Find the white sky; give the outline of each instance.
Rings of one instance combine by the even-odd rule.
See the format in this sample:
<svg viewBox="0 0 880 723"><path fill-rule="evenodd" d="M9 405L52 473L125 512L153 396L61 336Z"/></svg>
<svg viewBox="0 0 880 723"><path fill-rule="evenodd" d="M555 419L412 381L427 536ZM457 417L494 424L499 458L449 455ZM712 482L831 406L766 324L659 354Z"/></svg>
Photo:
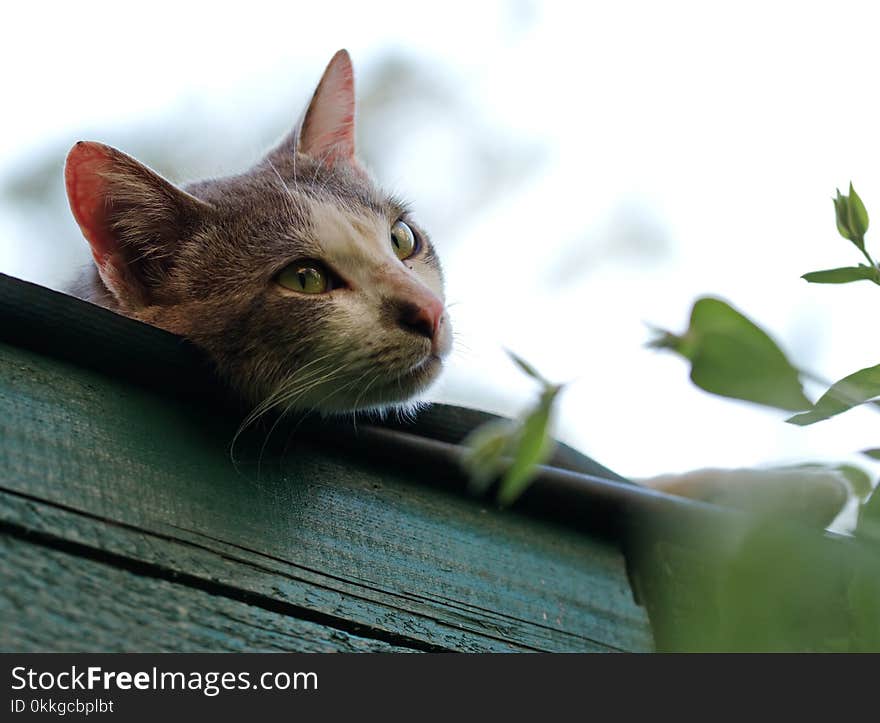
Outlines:
<svg viewBox="0 0 880 723"><path fill-rule="evenodd" d="M708 292L724 296L771 331L796 358L809 359L815 371L832 380L880 360L875 317L880 289L866 283L842 287L809 286L798 278L805 271L859 262L855 250L835 234L830 196L852 179L880 227L879 14L872 2L601 3L269 3L151 3L147 10L121 3L16 4L6 9L0 45L4 99L0 125L0 176L49 139L77 140L89 128L128 124L192 103L245 117L260 112L263 100L277 95L288 74L314 82L336 48L349 47L357 69L393 46L435 68L497 129L547 149L550 158L539 174L501 196L451 238L434 238L444 260L455 327L466 345L435 394L444 399L512 413L533 390L504 358L501 347L513 348L557 380L576 379L562 401L559 435L624 475L645 475L704 466L732 466L851 457L855 450L880 444L879 420L865 409L804 430L783 424L781 415L706 395L689 384L684 362L643 349L647 322L680 331L694 297ZM408 193L425 219L443 216L442 201L456 183L456 155L425 147L403 157L395 177L379 179ZM660 229L672 250L659 260L615 252L614 238L633 207ZM13 243L21 228L0 215L0 270L40 281L40 272ZM569 263L587 271L574 282L563 277ZM255 153L271 139L254 138Z"/></svg>

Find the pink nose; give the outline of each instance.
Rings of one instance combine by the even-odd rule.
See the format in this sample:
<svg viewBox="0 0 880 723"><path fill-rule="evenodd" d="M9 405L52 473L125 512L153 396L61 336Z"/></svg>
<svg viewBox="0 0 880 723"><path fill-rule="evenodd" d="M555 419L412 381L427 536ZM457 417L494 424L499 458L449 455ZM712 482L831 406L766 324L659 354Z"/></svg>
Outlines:
<svg viewBox="0 0 880 723"><path fill-rule="evenodd" d="M398 314L398 322L403 329L416 333L433 341L436 336L443 317L444 307L441 301L435 297L421 299L417 302L407 301L400 303Z"/></svg>

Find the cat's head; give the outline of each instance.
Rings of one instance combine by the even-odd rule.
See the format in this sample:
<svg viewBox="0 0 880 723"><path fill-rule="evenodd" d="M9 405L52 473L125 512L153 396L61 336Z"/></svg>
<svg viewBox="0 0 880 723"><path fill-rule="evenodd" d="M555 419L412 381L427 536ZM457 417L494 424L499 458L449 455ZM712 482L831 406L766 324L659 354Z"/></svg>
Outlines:
<svg viewBox="0 0 880 723"><path fill-rule="evenodd" d="M184 336L205 349L234 388L253 402L326 412L383 407L411 400L437 376L451 345L451 328L445 311L441 268L430 241L401 201L382 192L355 158L353 74L349 55L341 50L330 62L298 126L260 162L242 175L196 182L179 189L127 155L102 144L79 142L70 152L64 172L73 215L90 245L98 272L120 312Z"/></svg>

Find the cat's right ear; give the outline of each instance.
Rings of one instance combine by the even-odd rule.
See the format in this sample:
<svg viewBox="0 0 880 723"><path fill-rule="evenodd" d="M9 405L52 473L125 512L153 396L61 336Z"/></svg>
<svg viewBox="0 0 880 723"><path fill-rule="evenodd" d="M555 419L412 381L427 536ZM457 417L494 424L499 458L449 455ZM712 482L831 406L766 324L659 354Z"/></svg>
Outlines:
<svg viewBox="0 0 880 723"><path fill-rule="evenodd" d="M315 91L298 129L298 151L317 159L332 162L339 160L353 161L355 149L355 104L353 67L348 52L344 49L338 51L330 61Z"/></svg>
<svg viewBox="0 0 880 723"><path fill-rule="evenodd" d="M329 62L305 112L293 132L268 156L273 163L282 165L297 152L306 155L321 163L332 164L342 161L361 171L355 156L355 101L353 68L349 54L345 49L338 51Z"/></svg>
<svg viewBox="0 0 880 723"><path fill-rule="evenodd" d="M186 193L126 154L103 144L80 141L68 153L64 172L67 194L72 213L89 244L99 273L106 286L125 310L135 310L151 304L161 295L162 282L171 266L180 240L189 235L210 207Z"/></svg>

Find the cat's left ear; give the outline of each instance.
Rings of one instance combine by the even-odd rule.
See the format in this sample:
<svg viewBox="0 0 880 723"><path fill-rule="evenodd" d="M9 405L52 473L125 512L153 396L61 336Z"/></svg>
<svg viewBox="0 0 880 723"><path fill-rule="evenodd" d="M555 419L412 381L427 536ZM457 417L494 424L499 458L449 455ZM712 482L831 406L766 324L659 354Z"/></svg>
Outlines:
<svg viewBox="0 0 880 723"><path fill-rule="evenodd" d="M98 272L123 309L135 310L154 302L174 261L179 245L211 210L206 204L178 188L131 157L113 148L99 143L79 142L69 152L65 167L65 183L71 210L90 246Z"/></svg>

